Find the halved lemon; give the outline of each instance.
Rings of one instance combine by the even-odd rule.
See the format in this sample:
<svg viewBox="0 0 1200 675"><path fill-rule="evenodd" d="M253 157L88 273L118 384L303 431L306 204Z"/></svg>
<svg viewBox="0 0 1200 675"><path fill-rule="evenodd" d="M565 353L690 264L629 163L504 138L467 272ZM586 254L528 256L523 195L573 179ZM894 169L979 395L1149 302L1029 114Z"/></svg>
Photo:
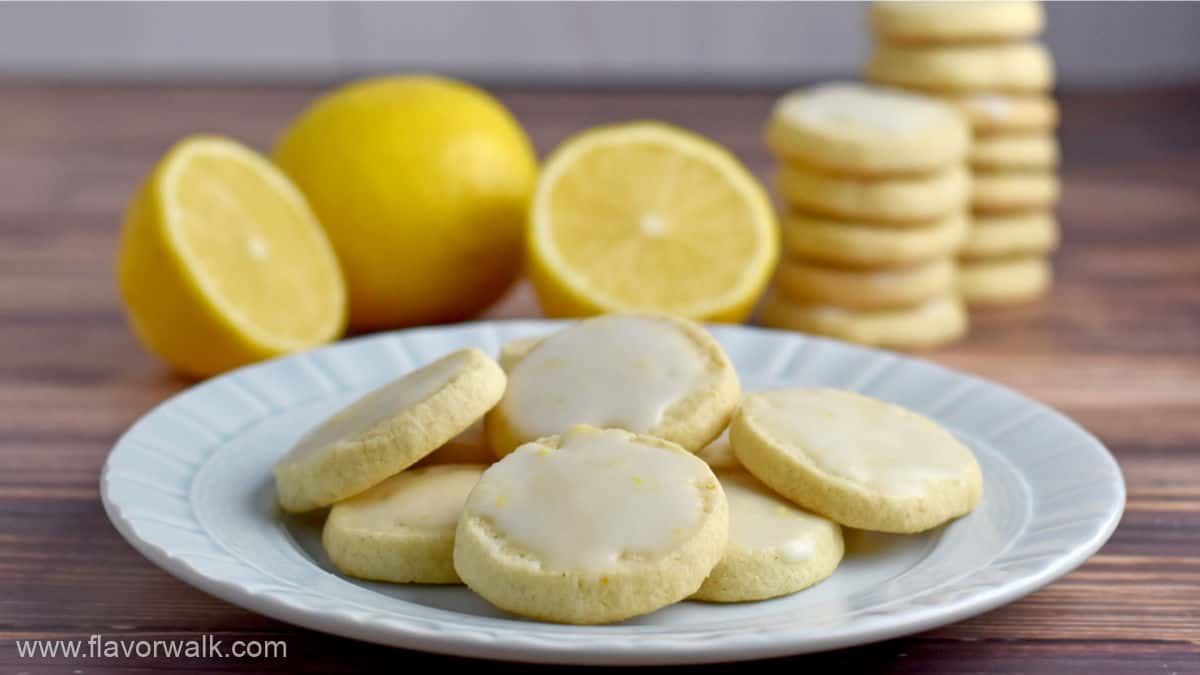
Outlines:
<svg viewBox="0 0 1200 675"><path fill-rule="evenodd" d="M703 320L735 322L745 320L767 284L778 257L778 225L764 188L733 155L713 142L682 129L655 122L636 122L590 129L564 142L545 164L532 204L527 242L529 273L544 313L552 317L583 316L607 312L653 311Z"/></svg>
<svg viewBox="0 0 1200 675"><path fill-rule="evenodd" d="M118 262L118 281L132 328L142 344L183 373L203 377L258 360L318 345L338 337L345 327L346 290L335 253L305 199L283 173L261 155L227 138L197 135L181 141L166 154L143 183L126 213Z"/></svg>

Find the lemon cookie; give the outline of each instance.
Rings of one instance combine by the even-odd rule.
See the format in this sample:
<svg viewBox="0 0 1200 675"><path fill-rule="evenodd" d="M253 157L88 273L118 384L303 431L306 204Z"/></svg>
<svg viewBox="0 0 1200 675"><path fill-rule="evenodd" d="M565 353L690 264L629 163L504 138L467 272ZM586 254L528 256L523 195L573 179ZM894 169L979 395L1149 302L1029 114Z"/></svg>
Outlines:
<svg viewBox="0 0 1200 675"><path fill-rule="evenodd" d="M871 3L870 22L874 32L890 43L927 43L983 42L1020 39L1036 36L1044 29L1044 13L1039 3L1028 0L1009 0L997 2L961 2L885 1Z"/></svg>
<svg viewBox="0 0 1200 675"><path fill-rule="evenodd" d="M982 497L982 479L979 465L970 450L933 421L904 408L847 391L828 389L787 389L747 395L734 418L730 432L736 454L749 471L773 489L800 505L849 527L876 531L907 533L925 531L971 511Z"/></svg>
<svg viewBox="0 0 1200 675"><path fill-rule="evenodd" d="M948 256L909 266L877 269L858 269L833 267L795 259L785 260L778 270L776 284L779 294L788 301L800 304L826 304L855 309L882 309L917 304L948 292L954 288L955 266Z"/></svg>
<svg viewBox="0 0 1200 675"><path fill-rule="evenodd" d="M509 341L502 345L498 357L498 363L505 372L508 372L535 347L545 338L539 336L537 337L517 338Z"/></svg>
<svg viewBox="0 0 1200 675"><path fill-rule="evenodd" d="M695 452L714 439L724 429L741 393L735 370L719 345L701 326L688 320L656 315L613 314L582 321L546 338L511 369L507 389L499 404L485 417L485 429L491 449L500 457L524 442L564 432L578 424L625 429L666 439Z"/></svg>
<svg viewBox="0 0 1200 675"><path fill-rule="evenodd" d="M1053 173L1042 171L975 171L971 183L971 208L977 212L999 212L1032 210L1049 208L1057 202L1061 190L1059 178Z"/></svg>
<svg viewBox="0 0 1200 675"><path fill-rule="evenodd" d="M274 467L278 501L287 511L305 511L328 505L361 492L412 465L468 428L499 400L505 389L505 374L494 361L478 349L468 348L448 355L366 395L304 435Z"/></svg>
<svg viewBox="0 0 1200 675"><path fill-rule="evenodd" d="M835 172L862 175L936 171L959 163L965 155L970 141L970 130L954 108L933 98L887 88L853 83L836 83L788 93L775 104L765 132L766 143L779 157Z"/></svg>
<svg viewBox="0 0 1200 675"><path fill-rule="evenodd" d="M787 215L782 225L782 240L785 251L792 257L854 267L879 266L905 266L953 254L958 250L968 233L969 223L964 212L956 212L925 225L902 227L890 227L839 221L816 215L794 212Z"/></svg>
<svg viewBox="0 0 1200 675"><path fill-rule="evenodd" d="M322 540L329 557L342 573L359 578L400 583L460 583L453 564L454 535L459 518L467 499L486 467L477 465L450 464L404 471L357 495L333 505L325 524Z"/></svg>
<svg viewBox="0 0 1200 675"><path fill-rule="evenodd" d="M653 611L693 595L722 556L727 542L729 515L725 495L708 465L675 444L650 436L641 436L622 431L579 427L562 435L525 444L488 469L469 498L458 526L454 554L455 569L468 586L496 606L520 615L554 622L588 624L613 622Z"/></svg>
<svg viewBox="0 0 1200 675"><path fill-rule="evenodd" d="M827 336L867 345L898 349L919 349L935 347L962 337L967 330L967 317L961 301L951 295L942 296L914 306L882 310L853 310L830 305L792 304L773 294L765 303L761 315L761 321L765 326Z"/></svg>
<svg viewBox="0 0 1200 675"><path fill-rule="evenodd" d="M840 176L822 173L796 164L783 164L777 173L776 184L781 198L797 209L832 215L843 218L890 222L928 221L963 209L968 196L970 182L967 170L961 164L938 172L882 178L867 178Z"/></svg>
<svg viewBox="0 0 1200 675"><path fill-rule="evenodd" d="M1053 86L1054 68L1049 52L1041 45L1030 43L1004 43L963 46L908 46L877 44L869 60L866 71L870 80L884 84L944 92L976 91L981 90L1015 93L1045 92Z"/></svg>
<svg viewBox="0 0 1200 675"><path fill-rule="evenodd" d="M1051 169L1059 164L1059 148L1057 140L1051 133L1032 133L1030 134L996 134L979 136L974 139L969 155L969 162L972 167L978 169Z"/></svg>
<svg viewBox="0 0 1200 675"><path fill-rule="evenodd" d="M973 130L978 134L1047 131L1056 127L1059 121L1059 110L1056 102L1047 95L1015 95L1000 93L972 92L964 94L948 96L948 101L956 105L967 118Z"/></svg>
<svg viewBox="0 0 1200 675"><path fill-rule="evenodd" d="M978 214L973 218L972 226L966 241L960 251L960 256L965 259L978 259L1045 254L1055 249L1059 241L1059 226L1052 213L1044 212L1019 212L1010 214Z"/></svg>
<svg viewBox="0 0 1200 675"><path fill-rule="evenodd" d="M963 298L970 304L997 304L1030 301L1043 295L1049 287L1052 275L1050 265L1043 257L1019 257L990 260L968 260L962 262L959 278L959 289Z"/></svg>
<svg viewBox="0 0 1200 675"><path fill-rule="evenodd" d="M797 592L829 577L836 569L844 553L844 544L840 526L825 518L799 509L744 471L722 471L717 473L729 505L729 535L724 555L692 598L712 602L742 602L760 600Z"/></svg>

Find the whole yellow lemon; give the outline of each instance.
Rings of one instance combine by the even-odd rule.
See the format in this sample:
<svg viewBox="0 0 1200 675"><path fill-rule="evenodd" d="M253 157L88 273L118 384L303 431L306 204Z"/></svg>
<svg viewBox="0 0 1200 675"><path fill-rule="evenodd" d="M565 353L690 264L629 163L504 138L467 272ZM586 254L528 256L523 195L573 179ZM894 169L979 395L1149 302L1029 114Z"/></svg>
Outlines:
<svg viewBox="0 0 1200 675"><path fill-rule="evenodd" d="M274 159L305 194L327 232L345 272L349 296L349 322L354 329L367 330L463 320L479 312L505 292L520 271L526 208L536 182L537 159L527 136L513 116L499 101L475 86L437 76L415 75L379 77L353 83L317 99L284 131L275 148Z"/></svg>

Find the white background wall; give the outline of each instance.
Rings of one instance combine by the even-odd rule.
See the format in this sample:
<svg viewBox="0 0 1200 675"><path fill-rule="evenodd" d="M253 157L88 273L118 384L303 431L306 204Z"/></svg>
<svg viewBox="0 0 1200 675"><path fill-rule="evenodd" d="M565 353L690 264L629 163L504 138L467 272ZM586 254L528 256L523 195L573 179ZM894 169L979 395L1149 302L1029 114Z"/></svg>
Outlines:
<svg viewBox="0 0 1200 675"><path fill-rule="evenodd" d="M324 79L392 69L429 69L489 81L571 83L783 83L808 78L857 74L868 50L864 5L857 3L439 3L375 4L341 3L202 4L198 3L62 3L0 4L0 76L113 78ZM1062 83L1073 86L1200 81L1200 3L1048 3L1049 30L1045 38L1057 58Z"/></svg>

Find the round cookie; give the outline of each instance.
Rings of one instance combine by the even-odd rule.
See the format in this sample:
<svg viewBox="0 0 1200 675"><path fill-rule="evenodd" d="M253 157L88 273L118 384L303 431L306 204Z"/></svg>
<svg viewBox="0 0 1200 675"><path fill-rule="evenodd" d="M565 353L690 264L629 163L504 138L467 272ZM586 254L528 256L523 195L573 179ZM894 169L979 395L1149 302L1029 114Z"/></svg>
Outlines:
<svg viewBox="0 0 1200 675"><path fill-rule="evenodd" d="M840 218L899 223L928 221L960 210L965 206L970 190L969 174L962 164L933 173L882 178L864 178L830 175L794 164L782 164L776 176L776 186L782 199L799 210L827 214Z"/></svg>
<svg viewBox="0 0 1200 675"><path fill-rule="evenodd" d="M579 427L564 434L523 445L488 469L470 496L458 525L454 553L455 570L470 588L496 606L519 615L561 623L588 624L613 622L650 612L693 595L723 555L728 538L728 503L716 477L705 463L671 442L621 431Z"/></svg>
<svg viewBox="0 0 1200 675"><path fill-rule="evenodd" d="M486 468L480 465L448 464L404 471L365 491L333 506L325 523L322 539L325 549L335 566L344 574L358 578L399 583L425 583L436 584L461 583L453 565L454 538L458 520L469 495Z"/></svg>
<svg viewBox="0 0 1200 675"><path fill-rule="evenodd" d="M973 305L1019 303L1033 300L1044 294L1050 285L1052 274L1049 262L1042 257L1020 257L1014 258L963 261L960 266L959 291L965 301Z"/></svg>
<svg viewBox="0 0 1200 675"><path fill-rule="evenodd" d="M485 430L491 449L501 457L522 443L561 433L581 424L653 435L674 442L693 452L712 441L726 425L741 393L736 372L719 345L701 325L684 319L646 314L610 314L582 321L547 337L512 368L504 396L485 419Z"/></svg>
<svg viewBox="0 0 1200 675"><path fill-rule="evenodd" d="M971 208L978 213L1039 210L1051 208L1059 199L1061 189L1059 177L1052 173L1041 171L975 171L971 183Z"/></svg>
<svg viewBox="0 0 1200 675"><path fill-rule="evenodd" d="M449 354L363 396L304 435L288 453L273 466L278 500L285 510L297 512L323 507L364 491L412 465L468 428L499 400L505 389L506 376L496 363L479 349L469 348Z"/></svg>
<svg viewBox="0 0 1200 675"><path fill-rule="evenodd" d="M861 175L929 172L943 169L962 161L970 142L970 130L954 108L933 98L893 89L854 83L833 83L788 93L775 104L765 132L765 143L781 158L838 173Z"/></svg>
<svg viewBox="0 0 1200 675"><path fill-rule="evenodd" d="M957 106L967 118L976 135L998 133L1023 132L1046 132L1056 127L1059 121L1059 110L1056 102L1047 95L1017 95L983 92L972 92L959 95L950 95L947 100Z"/></svg>
<svg viewBox="0 0 1200 675"><path fill-rule="evenodd" d="M949 256L909 266L877 269L856 269L827 266L794 259L785 260L777 270L776 287L782 299L798 304L824 304L854 309L884 309L918 304L951 291L955 286L955 265Z"/></svg>
<svg viewBox="0 0 1200 675"><path fill-rule="evenodd" d="M513 367L544 339L544 335L535 337L517 338L509 341L501 346L498 357L498 362L500 366L506 373L511 371Z"/></svg>
<svg viewBox="0 0 1200 675"><path fill-rule="evenodd" d="M840 526L825 518L800 509L773 492L750 474L740 470L717 472L729 505L730 519L728 541L724 555L691 599L713 602L743 602L761 600L797 592L815 584L832 575L844 555L844 544Z"/></svg>
<svg viewBox="0 0 1200 675"><path fill-rule="evenodd" d="M1023 39L1038 35L1044 29L1045 17L1040 4L1032 0L1011 0L996 2L962 2L880 1L871 3L870 22L874 32L888 42L899 43L937 43L982 42Z"/></svg>
<svg viewBox="0 0 1200 675"><path fill-rule="evenodd" d="M972 168L986 170L1027 169L1048 170L1058 165L1060 156L1058 142L1052 134L1042 133L1030 134L994 134L975 137L969 155L969 162Z"/></svg>
<svg viewBox="0 0 1200 675"><path fill-rule="evenodd" d="M1059 242L1059 226L1051 212L1018 212L1009 214L976 214L966 241L960 250L960 257L965 260L988 259L1017 256L1042 255L1054 250Z"/></svg>
<svg viewBox="0 0 1200 675"><path fill-rule="evenodd" d="M967 329L967 317L961 301L953 295L942 296L914 306L883 310L853 310L827 305L803 305L790 303L773 294L764 304L761 315L761 323L768 327L826 336L866 345L898 349L924 349L939 346L962 337Z"/></svg>
<svg viewBox="0 0 1200 675"><path fill-rule="evenodd" d="M781 231L784 250L792 257L854 267L890 267L911 265L956 253L968 234L969 223L965 213L957 212L926 225L903 227L892 227L843 222L816 215L792 212L782 219Z"/></svg>
<svg viewBox="0 0 1200 675"><path fill-rule="evenodd" d="M1011 93L1035 93L1048 91L1054 84L1054 67L1049 53L1043 45L1017 42L1011 43L958 46L909 46L877 44L865 68L869 80L889 85L941 92L956 92L984 90Z"/></svg>
<svg viewBox="0 0 1200 675"><path fill-rule="evenodd" d="M982 479L979 466L971 451L937 423L904 408L851 392L831 389L786 389L747 395L732 422L731 436L736 454L745 467L764 483L797 504L847 526L881 532L908 533L924 531L972 511L982 496Z"/></svg>

